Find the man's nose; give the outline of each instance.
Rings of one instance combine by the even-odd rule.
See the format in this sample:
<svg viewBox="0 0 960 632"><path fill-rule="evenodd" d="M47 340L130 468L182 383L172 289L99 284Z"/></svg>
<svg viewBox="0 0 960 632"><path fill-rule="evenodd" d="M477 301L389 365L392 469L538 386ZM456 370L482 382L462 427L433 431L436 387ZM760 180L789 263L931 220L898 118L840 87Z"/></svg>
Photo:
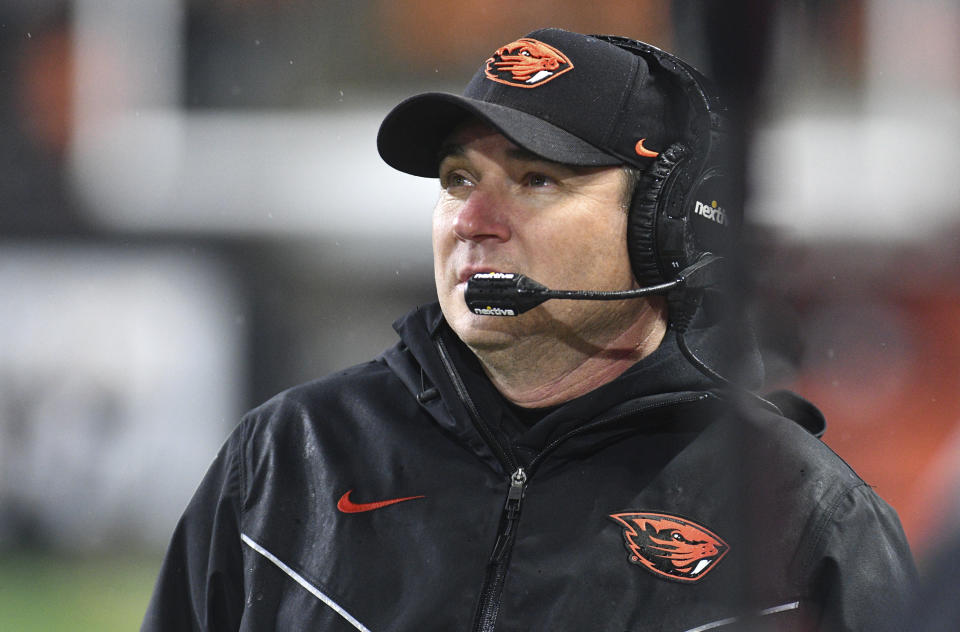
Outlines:
<svg viewBox="0 0 960 632"><path fill-rule="evenodd" d="M505 201L491 192L477 189L463 203L456 216L453 227L456 236L461 240L477 242L490 239L502 241L508 240L511 234Z"/></svg>

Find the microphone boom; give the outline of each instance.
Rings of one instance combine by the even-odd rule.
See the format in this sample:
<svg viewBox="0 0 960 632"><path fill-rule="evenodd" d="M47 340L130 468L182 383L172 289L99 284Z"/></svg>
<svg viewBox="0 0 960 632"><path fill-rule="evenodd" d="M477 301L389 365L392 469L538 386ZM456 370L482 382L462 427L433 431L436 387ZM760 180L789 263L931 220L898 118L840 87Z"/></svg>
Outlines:
<svg viewBox="0 0 960 632"><path fill-rule="evenodd" d="M567 290L553 290L522 274L516 273L492 272L474 274L468 281L464 296L468 307L474 314L492 316L517 316L551 299L582 300L620 300L638 298L654 294L662 294L681 289L688 290L702 290L719 283L719 271L721 267L716 265L722 258L706 252L695 262L680 272L674 280L660 284L636 289L615 291Z"/></svg>
<svg viewBox="0 0 960 632"><path fill-rule="evenodd" d="M620 300L637 298L653 294L664 293L677 287L685 281L682 277L663 284L637 289L616 291L552 290L523 274L494 272L474 274L468 282L465 294L465 301L472 312L479 315L500 316L517 316L551 299L584 300Z"/></svg>

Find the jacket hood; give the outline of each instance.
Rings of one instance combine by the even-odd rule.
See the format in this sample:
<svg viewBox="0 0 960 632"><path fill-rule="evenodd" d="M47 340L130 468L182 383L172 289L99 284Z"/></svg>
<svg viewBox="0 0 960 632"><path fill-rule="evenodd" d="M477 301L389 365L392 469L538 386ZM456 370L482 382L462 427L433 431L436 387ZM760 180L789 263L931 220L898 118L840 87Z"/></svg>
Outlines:
<svg viewBox="0 0 960 632"><path fill-rule="evenodd" d="M720 374L747 389L758 389L763 383L763 365L755 337L747 325L735 326L722 323L700 326L696 320L686 334L687 344L700 359ZM621 377L629 377L629 392L634 397L671 392L712 389L717 386L686 360L677 346L675 331L670 329L657 349L625 372ZM437 302L417 308L395 321L393 325L404 344L419 362L433 383L437 383L435 375L431 375L432 356L436 355L435 340L440 336L452 347L457 349L458 358L469 360L473 355L447 325Z"/></svg>
<svg viewBox="0 0 960 632"><path fill-rule="evenodd" d="M641 399L662 400L666 403L683 396L714 389L716 385L688 362L679 350L674 330L669 330L659 348L614 380L582 396L554 408L531 428L518 428L505 400L487 379L477 359L448 326L437 302L418 308L393 323L402 341L398 348L385 354L386 361L423 405L432 410L437 421L468 440L470 433L463 428L472 426L463 401L463 393L453 381L437 347L442 346L449 359L456 367L470 401L487 422L507 434L520 435L519 442L533 446L541 445L571 424L582 423L628 402L635 407ZM731 327L717 324L700 328L695 321L686 336L687 344L700 359L720 374L747 388L755 389L762 383L762 365L756 342L748 328L733 332Z"/></svg>

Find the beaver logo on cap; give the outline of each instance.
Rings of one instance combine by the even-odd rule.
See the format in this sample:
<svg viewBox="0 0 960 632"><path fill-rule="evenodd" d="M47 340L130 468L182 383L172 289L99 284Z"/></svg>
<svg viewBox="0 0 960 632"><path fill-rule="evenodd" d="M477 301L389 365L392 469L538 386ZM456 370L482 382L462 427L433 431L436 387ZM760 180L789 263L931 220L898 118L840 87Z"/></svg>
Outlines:
<svg viewBox="0 0 960 632"><path fill-rule="evenodd" d="M552 46L534 39L522 38L500 48L487 60L485 72L487 78L497 82L512 86L530 88L539 86L572 69L573 65L567 56Z"/></svg>

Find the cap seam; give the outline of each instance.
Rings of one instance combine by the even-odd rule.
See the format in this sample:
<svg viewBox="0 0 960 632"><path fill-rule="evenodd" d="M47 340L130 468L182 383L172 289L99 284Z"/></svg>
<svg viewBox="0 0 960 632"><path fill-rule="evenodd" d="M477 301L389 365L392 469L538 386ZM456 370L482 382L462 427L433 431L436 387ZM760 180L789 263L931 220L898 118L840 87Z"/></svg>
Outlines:
<svg viewBox="0 0 960 632"><path fill-rule="evenodd" d="M640 60L639 56L632 55L631 63L633 67L630 80L627 84L625 89L622 93L620 101L617 105L616 111L618 115L611 118L611 123L604 136L604 144L608 147L607 151L619 158L624 159L623 154L617 149L614 136L619 129L622 134L625 121L629 116L629 113L623 114L630 96L635 88L640 68Z"/></svg>

